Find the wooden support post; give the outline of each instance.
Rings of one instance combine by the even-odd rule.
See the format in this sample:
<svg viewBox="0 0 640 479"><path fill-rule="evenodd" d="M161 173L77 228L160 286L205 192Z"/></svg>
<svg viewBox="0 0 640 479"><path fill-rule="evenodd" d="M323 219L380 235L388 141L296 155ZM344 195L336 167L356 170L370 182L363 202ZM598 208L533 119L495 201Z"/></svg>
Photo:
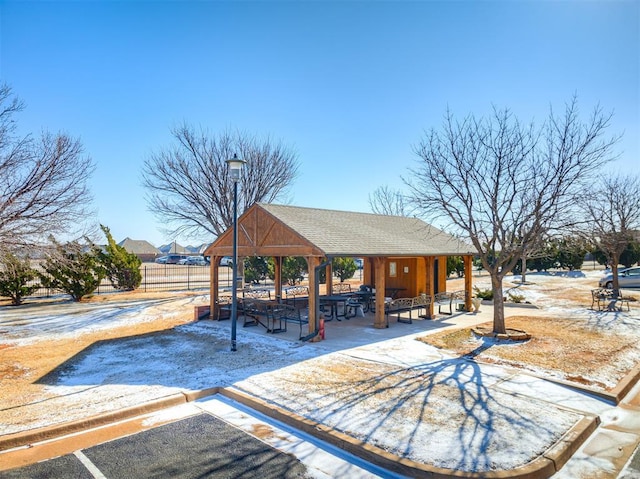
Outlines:
<svg viewBox="0 0 640 479"><path fill-rule="evenodd" d="M466 311L472 311L472 256L468 255L463 257L464 263L464 274L465 282L464 280L465 288L465 307Z"/></svg>
<svg viewBox="0 0 640 479"><path fill-rule="evenodd" d="M315 288L316 284L315 277L315 267L320 264L320 258L316 257L306 257L309 275L309 283L308 287L309 289L308 312L308 334L311 334L315 332L317 321L320 319L316 317L316 301Z"/></svg>
<svg viewBox="0 0 640 479"><path fill-rule="evenodd" d="M283 257L274 257L274 262L275 266L274 268L274 272L275 292L276 298L282 298L282 265Z"/></svg>
<svg viewBox="0 0 640 479"><path fill-rule="evenodd" d="M209 318L213 320L217 312L216 309L216 305L218 302L219 292L219 257L212 257L210 265L210 309Z"/></svg>
<svg viewBox="0 0 640 479"><path fill-rule="evenodd" d="M434 290L434 277L435 257L430 256L425 258L426 262L426 279L425 292L431 299L427 314L429 318L434 318L434 305L433 303L435 291Z"/></svg>
<svg viewBox="0 0 640 479"><path fill-rule="evenodd" d="M373 262L372 258L366 257L363 260L363 284L367 285L371 285L375 284L375 281L373 273L373 268L372 264Z"/></svg>
<svg viewBox="0 0 640 479"><path fill-rule="evenodd" d="M415 286L416 288L416 295L428 292L426 287L427 283L426 270L426 257L420 257L416 259L416 270L415 274L416 282Z"/></svg>
<svg viewBox="0 0 640 479"><path fill-rule="evenodd" d="M447 290L446 284L447 276L447 256L438 256L438 292L446 292Z"/></svg>
<svg viewBox="0 0 640 479"><path fill-rule="evenodd" d="M385 318L385 288L386 262L384 257L374 257L374 274L375 276L374 283L376 291L375 298L375 311L374 328L381 329L387 327L387 324Z"/></svg>

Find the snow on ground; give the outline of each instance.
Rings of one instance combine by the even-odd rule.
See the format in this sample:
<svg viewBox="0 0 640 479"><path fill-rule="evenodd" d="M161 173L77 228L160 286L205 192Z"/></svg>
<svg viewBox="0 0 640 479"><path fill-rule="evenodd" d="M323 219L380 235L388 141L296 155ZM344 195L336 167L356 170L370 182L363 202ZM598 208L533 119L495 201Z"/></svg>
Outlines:
<svg viewBox="0 0 640 479"><path fill-rule="evenodd" d="M106 330L136 323L142 323L175 316L193 308L197 304L207 304L208 295L172 298L161 298L99 302L85 302L79 303L63 299L56 301L50 298L30 300L20 307L10 306L0 307L0 341L5 344L24 345L46 340L72 338L84 334Z"/></svg>
<svg viewBox="0 0 640 479"><path fill-rule="evenodd" d="M84 417L140 403L181 391L202 389L214 386L231 386L406 458L438 466L473 471L508 469L527 463L554 443L586 413L599 413L609 405L515 370L449 356L431 346L415 340L415 334L334 352L321 343L311 344L288 341L273 335L258 334L248 329L238 336L238 352L229 352L229 323L201 321L180 326L168 331L96 343L39 382L46 386L47 398L7 411L0 411L0 432L5 434ZM2 308L0 323L3 344L21 344L76 335L138 321L151 321L204 302L202 296L164 300L151 300L78 306L64 302L57 310L39 316L37 308ZM577 304L547 301L550 307L604 328L615 327L639 337L637 308L630 314L595 315ZM532 284L517 288L530 298L544 299L545 287L557 287L557 277L549 275L527 275ZM482 287L480 277L473 280Z"/></svg>
<svg viewBox="0 0 640 479"><path fill-rule="evenodd" d="M50 398L0 412L0 431L5 434L67 421L79 420L85 417L134 405L182 391L198 390L216 386L227 386L244 378L303 360L318 354L318 349L259 335L240 335L236 352L229 351L229 325L205 321L178 326L172 330L95 343L57 370L39 380Z"/></svg>
<svg viewBox="0 0 640 479"><path fill-rule="evenodd" d="M227 323L199 322L178 327L173 331L96 344L55 377L46 389L55 396L29 426L35 427L54 422L63 414L64 420L79 419L89 414L138 403L183 390L195 390L215 386L231 386L403 457L438 466L474 471L508 469L522 465L539 455L580 419L581 415L533 397L523 397L500 386L514 375L512 371L447 356L410 336L338 352L328 352L319 345L302 345L259 334L243 334L237 352L229 352L229 331ZM10 424L2 424L5 433L13 432ZM545 410L545 421L539 422L540 410ZM393 350L399 355L385 356Z"/></svg>
<svg viewBox="0 0 640 479"><path fill-rule="evenodd" d="M354 358L361 353L373 359L375 349L364 347L337 353L248 378L235 384L236 388L399 456L440 467L479 472L514 468L525 464L544 451L564 434L582 416L533 397L523 397L500 388L500 382L509 380L511 374L502 369L442 355L434 348L409 338L398 338L379 344L375 348L401 350L403 366L392 363ZM543 422L539 421L541 411L545 411Z"/></svg>
<svg viewBox="0 0 640 479"><path fill-rule="evenodd" d="M523 295L526 301L538 306L546 317L570 319L578 328L598 331L605 338L610 337L613 342L618 337L634 339L636 344L640 344L640 314L635 304L630 311L614 312L605 312L590 309L591 301L590 290L598 287L598 280L606 272L597 271L567 271L527 273L525 284L521 284L521 275L507 276L505 280L505 290L512 288L515 293ZM631 370L633 366L640 363L640 348L629 348L617 356L615 364L603 365L591 374L583 374L584 379L593 381L592 386L597 389L602 385L609 389L613 388L620 379L620 370ZM566 380L566 375L561 371L551 371L524 364L522 368L534 374ZM482 289L491 287L487 276L485 279L474 278L474 285ZM477 347L490 345L491 340L485 339L470 339L469 343ZM623 295L640 298L640 291L623 288ZM500 363L500 358L492 356L490 347L485 354ZM528 315L531 311L523 310L522 315Z"/></svg>
<svg viewBox="0 0 640 479"><path fill-rule="evenodd" d="M525 284L521 283L522 275L505 275L503 288L507 294L511 292L525 297L523 301L542 306L546 309L552 306L559 306L566 308L569 303L574 303L577 308L584 310L584 301L576 301L572 296L571 290L589 291L588 289L597 288L599 278L603 275L603 271L596 270L592 271L562 271L527 273L525 279ZM485 276L473 277L473 286L481 290L491 289L491 279L485 272ZM549 294L550 289L560 291L565 290L565 294Z"/></svg>

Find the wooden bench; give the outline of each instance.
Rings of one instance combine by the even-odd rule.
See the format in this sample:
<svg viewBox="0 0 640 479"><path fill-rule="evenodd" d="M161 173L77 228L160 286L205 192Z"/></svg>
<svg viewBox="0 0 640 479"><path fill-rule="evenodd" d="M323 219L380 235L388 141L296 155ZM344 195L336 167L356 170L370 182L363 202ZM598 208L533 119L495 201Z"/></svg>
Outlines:
<svg viewBox="0 0 640 479"><path fill-rule="evenodd" d="M432 297L425 294L423 294L416 297L414 297L413 310L418 310L418 317L431 318L430 311L427 315L427 311L430 306L432 302Z"/></svg>
<svg viewBox="0 0 640 479"><path fill-rule="evenodd" d="M215 308L214 315L215 313L215 319L219 321L226 319L230 319L231 315L231 306L232 298L229 296L220 296L214 306Z"/></svg>
<svg viewBox="0 0 640 479"><path fill-rule="evenodd" d="M591 309L594 309L594 306L597 306L597 311L602 311L606 304L611 301L612 290L607 289L603 288L591 289L592 300Z"/></svg>

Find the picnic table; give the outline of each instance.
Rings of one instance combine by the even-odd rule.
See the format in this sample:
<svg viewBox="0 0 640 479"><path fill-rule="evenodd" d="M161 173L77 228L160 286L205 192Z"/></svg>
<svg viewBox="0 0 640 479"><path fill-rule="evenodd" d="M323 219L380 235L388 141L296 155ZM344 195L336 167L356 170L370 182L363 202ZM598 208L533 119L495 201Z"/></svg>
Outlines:
<svg viewBox="0 0 640 479"><path fill-rule="evenodd" d="M272 300L250 299L242 299L241 303L242 307L242 315L244 319L243 327L258 325L263 326L269 333L286 332L286 322L282 316L278 313L281 303Z"/></svg>
<svg viewBox="0 0 640 479"><path fill-rule="evenodd" d="M329 321L335 318L336 320L341 321L339 317L346 317L346 304L350 297L346 295L320 295L319 298L320 306L329 305L330 309L330 317L325 320ZM341 302L343 307L342 311L342 315L338 313L338 306Z"/></svg>

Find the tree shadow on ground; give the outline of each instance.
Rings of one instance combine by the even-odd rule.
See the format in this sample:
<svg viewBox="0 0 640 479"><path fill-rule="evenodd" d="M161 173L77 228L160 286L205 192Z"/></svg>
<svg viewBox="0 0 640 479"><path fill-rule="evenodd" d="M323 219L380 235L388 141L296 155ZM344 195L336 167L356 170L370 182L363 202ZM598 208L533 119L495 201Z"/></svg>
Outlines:
<svg viewBox="0 0 640 479"><path fill-rule="evenodd" d="M541 420L539 408L556 409L540 401L536 408L531 405L531 400L494 388L505 377L492 366L487 373L472 357L492 346L485 342L473 353L461 357L447 358L408 367L380 367L378 372L366 374L367 366L363 366L364 374L359 378L342 378L331 375L331 365L327 365L328 372L320 388L315 388L308 382L298 386L309 388L309 396L302 395L298 406L315 420L370 444L376 445L399 456L416 459L425 454L424 448L433 448L432 456L436 465L462 471L488 471L496 468L496 454L504 461L504 450L513 450L513 460L520 466L539 455L574 424L579 415L566 412L567 419L562 425ZM293 409L292 399L284 396L278 399L283 407ZM356 418L363 411L369 411L366 418ZM278 387L274 379L271 394ZM513 447L516 440L520 445Z"/></svg>

